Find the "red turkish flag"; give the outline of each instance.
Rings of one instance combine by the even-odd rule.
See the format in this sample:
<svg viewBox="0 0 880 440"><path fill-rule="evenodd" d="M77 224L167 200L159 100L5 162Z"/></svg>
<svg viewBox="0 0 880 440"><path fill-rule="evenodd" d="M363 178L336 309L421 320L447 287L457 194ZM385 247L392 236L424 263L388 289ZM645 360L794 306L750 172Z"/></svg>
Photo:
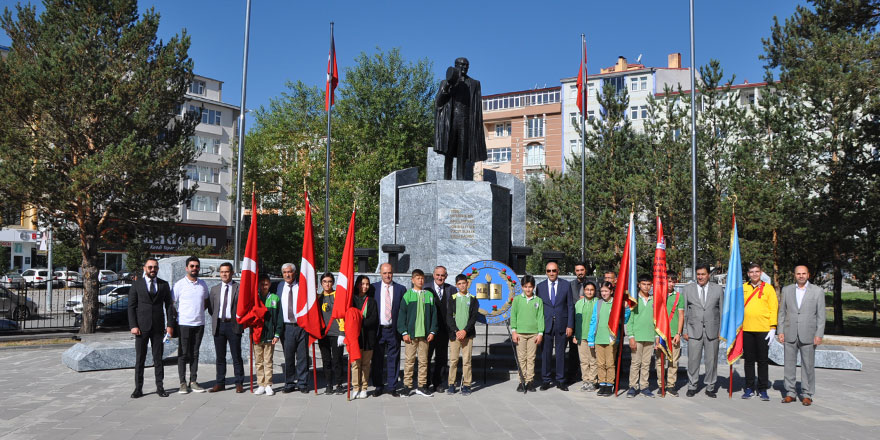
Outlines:
<svg viewBox="0 0 880 440"><path fill-rule="evenodd" d="M351 217L338 277L336 283L334 304L331 316L332 319L344 319L351 302L354 278L354 267L355 227L356 211L353 211Z"/></svg>
<svg viewBox="0 0 880 440"><path fill-rule="evenodd" d="M587 56L586 47L584 44L582 58L578 75L577 84L577 97L576 104L580 112L585 115L586 108L587 106L584 98L586 84L587 68Z"/></svg>
<svg viewBox="0 0 880 440"><path fill-rule="evenodd" d="M311 211L308 193L305 193L305 220L300 277L299 281L295 317L298 325L310 335L309 345L321 337L322 319L317 306L316 277Z"/></svg>
<svg viewBox="0 0 880 440"><path fill-rule="evenodd" d="M251 328L251 334L255 342L259 342L263 327L265 314L267 310L263 302L259 300L258 290L257 245L257 213L254 192L252 195L251 222L249 229L245 252L241 267L242 269L240 287L236 313L238 323L245 327Z"/></svg>
<svg viewBox="0 0 880 440"><path fill-rule="evenodd" d="M335 89L338 84L339 78L336 59L335 45L334 38L331 33L331 39L330 50L328 60L325 101L325 110L329 111L331 106L335 103Z"/></svg>

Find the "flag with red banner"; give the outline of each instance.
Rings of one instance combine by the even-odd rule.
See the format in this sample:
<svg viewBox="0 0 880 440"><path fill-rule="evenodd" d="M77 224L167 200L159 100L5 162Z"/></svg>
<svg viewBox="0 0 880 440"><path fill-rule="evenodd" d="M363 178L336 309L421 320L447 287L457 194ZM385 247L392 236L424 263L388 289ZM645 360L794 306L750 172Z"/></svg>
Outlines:
<svg viewBox="0 0 880 440"><path fill-rule="evenodd" d="M670 329L670 318L667 309L667 299L668 283L666 257L666 245L661 222L659 215L657 218L657 241L655 251L653 267L653 273L654 311L653 311L655 327L655 331L658 337L660 349L669 356L668 348Z"/></svg>
<svg viewBox="0 0 880 440"><path fill-rule="evenodd" d="M584 41L582 52L582 58L578 75L577 84L577 95L576 104L581 114L585 115L587 105L584 99L585 89L583 88L587 87L586 81L587 71L587 56L586 45Z"/></svg>
<svg viewBox="0 0 880 440"><path fill-rule="evenodd" d="M353 290L354 274L354 262L355 230L356 210L353 210L351 217L338 276L336 284L334 304L331 316L332 319L344 319L348 309L351 304L351 298Z"/></svg>
<svg viewBox="0 0 880 440"><path fill-rule="evenodd" d="M339 77L337 67L334 36L331 29L331 35L330 50L328 60L325 101L325 111L329 111L331 106L335 103L335 89L338 85Z"/></svg>
<svg viewBox="0 0 880 440"><path fill-rule="evenodd" d="M352 363L362 357L361 351L359 345L359 338L361 330L361 325L363 317L362 310L355 307L349 307L346 312L345 317L345 330L344 343L349 355L349 362ZM364 303L364 307L366 307L367 302L365 299Z"/></svg>
<svg viewBox="0 0 880 440"><path fill-rule="evenodd" d="M257 244L257 213L254 192L252 195L251 222L249 229L245 251L241 267L241 278L236 312L237 322L247 328L251 328L251 334L254 342L259 342L263 328L264 318L267 309L259 298L258 289Z"/></svg>
<svg viewBox="0 0 880 440"><path fill-rule="evenodd" d="M634 305L635 303L629 295L637 294L636 284L637 276L635 266L635 241L633 217L633 213L631 213L627 231L627 235L622 258L615 288L608 325L611 333L616 339L625 300L627 305Z"/></svg>
<svg viewBox="0 0 880 440"><path fill-rule="evenodd" d="M311 211L308 193L305 193L305 225L304 229L302 255L295 316L298 325L310 335L309 344L321 338L322 318L317 305L316 278Z"/></svg>

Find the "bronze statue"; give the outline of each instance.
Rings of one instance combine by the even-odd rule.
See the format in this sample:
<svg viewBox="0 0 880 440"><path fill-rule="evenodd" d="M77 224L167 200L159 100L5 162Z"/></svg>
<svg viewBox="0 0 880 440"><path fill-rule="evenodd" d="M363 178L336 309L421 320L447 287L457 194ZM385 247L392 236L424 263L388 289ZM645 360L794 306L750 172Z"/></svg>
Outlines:
<svg viewBox="0 0 880 440"><path fill-rule="evenodd" d="M456 180L465 180L465 164L487 160L487 155L482 114L480 82L467 76L469 65L467 58L456 58L454 67L447 68L446 79L442 81L436 99L435 130L435 152L445 155L444 172L444 179L452 180L453 159L456 161Z"/></svg>

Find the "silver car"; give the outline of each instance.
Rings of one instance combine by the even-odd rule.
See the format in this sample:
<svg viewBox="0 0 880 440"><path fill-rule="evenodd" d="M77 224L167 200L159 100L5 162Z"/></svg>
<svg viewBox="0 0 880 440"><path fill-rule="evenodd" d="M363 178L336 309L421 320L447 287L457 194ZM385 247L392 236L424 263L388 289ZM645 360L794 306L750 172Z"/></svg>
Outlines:
<svg viewBox="0 0 880 440"><path fill-rule="evenodd" d="M19 289L25 286L26 282L24 278L19 274L14 272L10 272L0 276L0 286L4 287L9 288Z"/></svg>
<svg viewBox="0 0 880 440"><path fill-rule="evenodd" d="M0 287L0 315L4 315L13 320L18 321L22 321L36 315L38 311L38 307L36 303L29 298L12 292L4 287Z"/></svg>

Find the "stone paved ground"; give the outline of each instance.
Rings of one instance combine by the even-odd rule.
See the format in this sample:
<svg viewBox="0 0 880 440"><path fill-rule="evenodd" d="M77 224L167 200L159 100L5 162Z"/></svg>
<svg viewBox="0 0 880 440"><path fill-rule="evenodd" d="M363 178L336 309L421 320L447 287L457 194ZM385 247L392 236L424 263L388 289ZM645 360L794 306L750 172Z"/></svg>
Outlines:
<svg viewBox="0 0 880 440"><path fill-rule="evenodd" d="M701 394L693 398L613 398L602 398L576 391L562 392L554 389L525 395L514 393L515 382L493 383L468 397L450 396L395 398L388 396L347 402L344 396L305 395L298 393L268 397L233 393L172 395L164 400L153 394L152 371L146 370L148 396L136 400L128 398L132 390L133 370L77 373L60 364L63 348L0 349L0 437L11 439L143 439L147 438L202 439L242 438L351 439L412 439L416 438L491 439L675 438L747 438L751 440L770 438L880 438L880 353L870 348L855 353L864 363L864 371L817 370L818 389L814 405L808 408L797 404L779 404L783 368L771 365L770 374L775 389L771 402L742 401L736 392L732 401L723 394L713 400ZM206 379L213 379L214 367L203 364L199 374ZM176 367L166 365L166 378L176 377Z"/></svg>

